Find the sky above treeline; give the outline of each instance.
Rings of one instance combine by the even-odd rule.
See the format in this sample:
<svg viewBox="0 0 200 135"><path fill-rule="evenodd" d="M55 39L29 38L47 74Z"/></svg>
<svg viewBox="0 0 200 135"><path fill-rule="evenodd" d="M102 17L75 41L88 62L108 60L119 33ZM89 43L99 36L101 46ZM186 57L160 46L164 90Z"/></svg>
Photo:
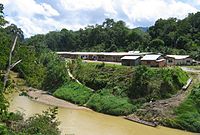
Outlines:
<svg viewBox="0 0 200 135"><path fill-rule="evenodd" d="M116 21L123 20L129 28L142 27L148 27L153 25L157 19L161 18L166 19L170 17L175 17L179 19L182 19L188 15L188 13L197 13L200 9L200 0L0 0L0 3L4 4L5 17L10 23L14 23L23 30L26 37L29 37L36 34L43 34L49 31L60 30L64 28L71 30L77 30L85 27L89 25L100 24L107 18L111 18Z"/></svg>

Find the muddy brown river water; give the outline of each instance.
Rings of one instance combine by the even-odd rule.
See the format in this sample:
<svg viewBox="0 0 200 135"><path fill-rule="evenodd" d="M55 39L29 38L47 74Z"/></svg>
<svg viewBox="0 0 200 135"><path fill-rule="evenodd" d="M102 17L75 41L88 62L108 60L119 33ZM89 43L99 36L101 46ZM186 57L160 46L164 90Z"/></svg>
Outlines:
<svg viewBox="0 0 200 135"><path fill-rule="evenodd" d="M63 135L118 135L196 135L193 133L187 132L180 130L168 128L160 126L156 128L151 127L140 124L126 120L120 117L117 117L103 114L95 112L90 110L86 110L65 108L59 107L58 109L58 113L57 117L58 119L61 123L59 127L62 132ZM10 101L10 105L9 110L12 111L20 111L25 114L26 117L31 116L37 113L41 113L42 111L47 109L52 106L37 102L32 100L27 97L21 96L20 97L18 93L14 93L8 96L7 96Z"/></svg>

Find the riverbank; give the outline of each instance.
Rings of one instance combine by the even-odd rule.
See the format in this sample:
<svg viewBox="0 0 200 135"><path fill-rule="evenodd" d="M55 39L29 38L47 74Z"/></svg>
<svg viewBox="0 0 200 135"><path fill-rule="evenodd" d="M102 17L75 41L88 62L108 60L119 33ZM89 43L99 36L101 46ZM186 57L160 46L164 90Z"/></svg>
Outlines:
<svg viewBox="0 0 200 135"><path fill-rule="evenodd" d="M109 134L118 135L144 135L148 133L148 135L198 135L193 133L175 129L163 127L164 126L159 126L155 128L126 120L120 117L118 117L107 115L93 111L81 110L58 107L58 113L56 116L60 122L59 128L62 133L62 135L68 134L73 135L111 135ZM26 96L19 96L18 92L13 94L11 94L10 99L9 97L10 101L9 111L15 112L17 110L23 113L26 117L26 118L34 115L35 114L40 114L47 109L52 106L45 104L37 102L34 100L32 100Z"/></svg>
<svg viewBox="0 0 200 135"><path fill-rule="evenodd" d="M58 99L48 94L47 92L27 87L26 89L27 91L28 96L32 97L32 100L45 104L49 105L56 106L64 108L79 110L91 110L85 107L81 107L77 105L68 102L66 102L70 100L65 101L60 99ZM112 101L111 103L111 96L102 95L101 93L97 93L97 96L92 99L96 101L91 101L91 103L100 103L100 101L107 104L100 104L101 106L105 108L105 105L108 105L109 102L109 106L106 110L106 111L110 109L111 108L110 103L116 108L119 110L116 106L116 104L119 104L119 100L118 99L116 100L113 99ZM76 99L80 100L80 96L86 94L82 94L79 96L76 94L72 94L72 93L73 92L68 92L71 93L74 97L75 95ZM65 87L62 89L62 91L67 92L65 91L69 90L68 86L67 84L68 87L67 88ZM105 113L104 109L103 111L96 110L92 107L94 106L88 106L94 109L96 111ZM128 110L123 108L123 109L120 110ZM73 90L74 91L78 92L77 91L77 90ZM77 101L74 102L77 104ZM124 105L124 101L123 104L121 103L123 105ZM80 94L79 91L78 94ZM66 92L65 95L66 97ZM103 96L104 98L101 97ZM75 88L77 89L77 87ZM113 96L112 97L113 98L114 98ZM128 108L130 108L129 106ZM114 102L115 101L117 102Z"/></svg>
<svg viewBox="0 0 200 135"><path fill-rule="evenodd" d="M40 90L31 88L30 87L27 93L27 95L31 97L32 100L42 103L53 106L61 107L65 108L76 109L87 110L91 110L91 109L84 107L76 105L61 99L59 99L51 95L50 95L45 91Z"/></svg>

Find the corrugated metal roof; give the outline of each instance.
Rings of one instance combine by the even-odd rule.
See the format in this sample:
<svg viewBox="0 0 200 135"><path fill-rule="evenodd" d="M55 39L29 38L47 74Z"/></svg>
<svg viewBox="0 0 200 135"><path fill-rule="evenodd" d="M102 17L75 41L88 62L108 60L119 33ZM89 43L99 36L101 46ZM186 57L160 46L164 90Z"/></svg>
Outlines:
<svg viewBox="0 0 200 135"><path fill-rule="evenodd" d="M167 57L170 57L176 59L185 59L191 56L187 55L167 55Z"/></svg>
<svg viewBox="0 0 200 135"><path fill-rule="evenodd" d="M55 53L62 55L69 54L73 55L71 54L76 55L98 55L113 56L139 56L148 54L151 52L145 52L141 53L135 52L132 53L128 52L130 53L126 52L57 52Z"/></svg>
<svg viewBox="0 0 200 135"><path fill-rule="evenodd" d="M162 55L146 55L140 60L156 60Z"/></svg>
<svg viewBox="0 0 200 135"><path fill-rule="evenodd" d="M120 59L125 60L135 60L141 57L139 56L125 56Z"/></svg>

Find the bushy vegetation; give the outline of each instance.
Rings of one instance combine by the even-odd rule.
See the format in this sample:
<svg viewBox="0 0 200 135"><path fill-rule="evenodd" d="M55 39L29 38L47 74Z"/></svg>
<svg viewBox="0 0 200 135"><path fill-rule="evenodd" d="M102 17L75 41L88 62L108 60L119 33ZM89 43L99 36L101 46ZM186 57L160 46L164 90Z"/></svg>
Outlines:
<svg viewBox="0 0 200 135"><path fill-rule="evenodd" d="M55 92L54 91L54 96L58 97L71 102L86 106L95 110L96 111L114 115L126 115L131 113L135 111L140 105L146 101L161 99L170 97L183 87L182 86L187 82L189 76L180 68L150 68L145 66L131 67L127 67L118 65L114 65L102 63L86 63L78 59L68 63L68 67L69 67L75 77L84 84L89 87L95 90L95 92L93 95L87 88L76 83L69 82Z"/></svg>
<svg viewBox="0 0 200 135"><path fill-rule="evenodd" d="M75 82L69 82L67 83L58 89L53 93L54 96L71 102L80 105L85 105L90 108L96 111L101 112L108 114L117 115L124 115L129 114L135 110L134 105L130 103L128 98L123 98L115 96L111 94L106 90L102 90L102 92L98 93L97 93L93 95L93 92L86 87Z"/></svg>
<svg viewBox="0 0 200 135"><path fill-rule="evenodd" d="M0 43L0 71L6 70L6 68L8 65L8 59L10 50L14 40L15 36L18 36L18 40L14 51L12 59L12 63L13 63L19 60L23 60L12 70L18 71L16 72L20 73L20 77L24 78L25 79L28 86L34 87L39 89L43 89L48 91L53 92L65 82L68 78L68 74L67 74L65 66L66 66L65 61L60 59L58 56L49 49L48 48L38 44L36 45L30 45L25 43L24 40L23 31L19 28L16 25L12 24L6 27L5 27L3 22L6 22L3 17L3 6L1 3L0 8ZM33 43L35 42L30 42Z"/></svg>
<svg viewBox="0 0 200 135"><path fill-rule="evenodd" d="M20 73L20 77L24 78L26 81L28 86L34 87L39 89L43 89L49 91L49 92L53 92L59 87L66 81L68 80L68 76L66 68L66 64L64 60L60 59L56 54L46 49L43 49L43 51L37 52L35 50L39 48L30 48L26 46L23 45L18 48L17 49L15 55L15 59L22 59L22 62L17 65L14 70Z"/></svg>
<svg viewBox="0 0 200 135"><path fill-rule="evenodd" d="M101 112L108 114L115 115L126 115L130 114L136 110L136 105L131 104L128 98L124 98L112 95L113 94L100 92L93 95L91 99L87 104L88 107L96 111Z"/></svg>
<svg viewBox="0 0 200 135"><path fill-rule="evenodd" d="M175 118L169 118L164 121L163 124L170 127L182 129L194 132L200 132L200 87L193 89L191 93L187 99L177 108L174 111Z"/></svg>
<svg viewBox="0 0 200 135"><path fill-rule="evenodd" d="M182 69L178 68L150 68L145 66L131 67L126 67L118 65L103 64L89 63L79 62L73 61L75 62L69 63L71 70L77 79L87 86L95 90L108 89L110 93L116 96L127 97L134 99L140 98L144 98L148 101L154 99L154 100L159 99L167 98L174 94L183 87L182 86L187 82L189 77Z"/></svg>
<svg viewBox="0 0 200 135"><path fill-rule="evenodd" d="M57 109L54 108L47 111L44 111L43 114L38 114L29 118L25 120L24 119L22 114L18 112L18 113L12 113L7 112L7 113L8 114L3 116L1 113L0 124L0 134L3 135L43 135L51 134L52 135L60 135L61 133L58 128L59 123L56 119L56 117Z"/></svg>
<svg viewBox="0 0 200 135"><path fill-rule="evenodd" d="M105 88L110 89L110 90L112 94L122 96L121 94L125 94L122 91L126 92L127 91L129 86L130 86L131 78L133 73L133 69L130 67L126 67L119 65L107 64L101 63L103 64L91 63L87 63L74 61L70 64L69 62L69 66L71 70L73 75L80 81L87 86L95 90L99 90Z"/></svg>
<svg viewBox="0 0 200 135"><path fill-rule="evenodd" d="M20 42L17 43L17 48L13 55L14 55L13 63L17 60L22 59L22 62L15 70L19 71L20 75L25 78L29 86L38 87L42 87L45 79L47 79L45 72L49 71L49 67L53 67L52 65L47 67L43 63L39 63L38 59L40 58L38 54L36 54L34 47L27 47L22 43L23 39L23 32L13 24L4 28L3 26L8 22L4 20L3 11L3 6L4 5L0 4L0 134L3 135L56 135L60 135L60 132L58 128L59 123L56 119L57 110L56 108L46 111L40 115L36 115L25 120L24 119L21 113L17 113L9 112L8 109L9 103L5 98L3 94L3 88L4 90L3 82L3 78L4 78L3 74L6 69L8 65L8 60L9 54L13 40L13 39L17 34ZM61 80L58 75L59 70L50 75L58 77L60 81ZM54 87L51 87L52 90L56 85L54 83ZM60 60L58 58L54 61ZM58 61L57 64L61 64ZM62 65L61 66L63 69Z"/></svg>
<svg viewBox="0 0 200 135"><path fill-rule="evenodd" d="M42 89L46 90L53 93L56 89L62 86L65 82L69 80L69 78L66 67L66 62L59 57L58 56L57 54L50 52L48 53L43 53L40 58L40 61L46 69L46 71L44 81L42 85Z"/></svg>
<svg viewBox="0 0 200 135"><path fill-rule="evenodd" d="M34 116L29 118L22 124L19 126L22 126L22 128L19 128L20 132L24 132L23 133L32 135L35 134L40 134L45 135L49 134L53 135L57 135L61 134L61 133L58 128L59 123L56 119L57 109L55 108L53 109L48 110L50 111L44 111L42 115L38 114Z"/></svg>
<svg viewBox="0 0 200 135"><path fill-rule="evenodd" d="M132 83L129 89L129 93L130 97L135 98L137 98L146 97L148 100L157 99L169 98L171 95L176 93L177 91L181 89L184 84L186 84L187 81L189 77L188 76L183 70L177 67L176 68L172 68L152 69L145 66L140 66L135 68L135 71L132 77Z"/></svg>
<svg viewBox="0 0 200 135"><path fill-rule="evenodd" d="M88 88L75 82L69 82L67 83L61 87L56 90L53 94L54 96L71 102L76 104L83 105L87 102L90 97L91 97L92 93Z"/></svg>
<svg viewBox="0 0 200 135"><path fill-rule="evenodd" d="M0 70L5 69L7 64L9 54L10 48L11 42L12 44L11 40L7 34L3 32L0 32L0 55L1 56L0 59ZM0 31L1 31L2 28L0 28Z"/></svg>
<svg viewBox="0 0 200 135"><path fill-rule="evenodd" d="M14 59L18 60L20 59L23 61L17 65L14 69L16 71L19 73L20 73L20 77L25 79L28 86L31 86L37 88L41 88L43 84L45 76L46 76L45 71L46 73L46 68L40 63L38 61L38 57L36 55L35 49L31 48L27 48L26 46L20 45L19 45L16 50L15 52Z"/></svg>

